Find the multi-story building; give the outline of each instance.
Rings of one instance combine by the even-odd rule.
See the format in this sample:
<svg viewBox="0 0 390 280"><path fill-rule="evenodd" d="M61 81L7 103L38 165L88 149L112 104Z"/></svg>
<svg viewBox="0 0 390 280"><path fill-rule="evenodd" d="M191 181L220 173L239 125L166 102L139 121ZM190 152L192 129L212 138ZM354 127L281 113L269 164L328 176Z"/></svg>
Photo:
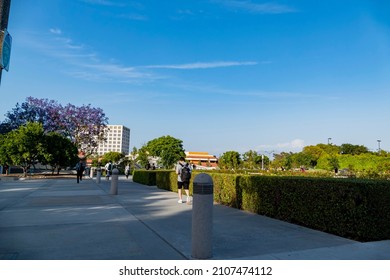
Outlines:
<svg viewBox="0 0 390 280"><path fill-rule="evenodd" d="M185 152L186 156L185 160L196 166L197 169L216 169L218 166L218 160L216 156L212 155L211 155L207 152Z"/></svg>
<svg viewBox="0 0 390 280"><path fill-rule="evenodd" d="M106 141L99 144L97 152L99 156L101 156L108 152L119 152L128 155L130 151L130 129L122 125L108 125L106 135Z"/></svg>

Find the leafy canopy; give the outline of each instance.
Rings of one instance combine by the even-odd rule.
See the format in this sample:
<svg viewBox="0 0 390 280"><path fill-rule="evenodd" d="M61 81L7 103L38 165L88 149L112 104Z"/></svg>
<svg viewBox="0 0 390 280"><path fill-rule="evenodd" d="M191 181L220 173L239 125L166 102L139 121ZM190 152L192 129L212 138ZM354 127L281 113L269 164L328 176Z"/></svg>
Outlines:
<svg viewBox="0 0 390 280"><path fill-rule="evenodd" d="M168 135L169 136L164 136L154 139L150 141L138 151L143 154L143 157L147 156L158 157L160 158L160 163L166 168L171 168L178 161L180 157L185 157L182 140L173 137Z"/></svg>
<svg viewBox="0 0 390 280"><path fill-rule="evenodd" d="M240 154L236 151L228 151L224 153L223 153L219 159L219 166L224 169L238 169L241 163L241 159Z"/></svg>
<svg viewBox="0 0 390 280"><path fill-rule="evenodd" d="M108 119L105 115L102 109L93 107L89 104L78 107L74 105L70 104L63 106L56 101L52 100L29 97L21 105L17 104L13 109L6 114L6 120L0 124L0 133L6 133L18 128L30 122L36 122L41 123L45 133L50 132L55 132L70 139L77 147L88 155L95 153L98 146L101 141L105 140L105 128L107 127Z"/></svg>
<svg viewBox="0 0 390 280"><path fill-rule="evenodd" d="M58 134L54 133L45 134L42 124L37 122L29 122L25 125L23 125L16 129L0 137L0 162L9 164L22 166L25 174L26 174L28 168L38 162L51 165L59 171L59 166L68 166L76 161L78 151L74 144L68 139Z"/></svg>

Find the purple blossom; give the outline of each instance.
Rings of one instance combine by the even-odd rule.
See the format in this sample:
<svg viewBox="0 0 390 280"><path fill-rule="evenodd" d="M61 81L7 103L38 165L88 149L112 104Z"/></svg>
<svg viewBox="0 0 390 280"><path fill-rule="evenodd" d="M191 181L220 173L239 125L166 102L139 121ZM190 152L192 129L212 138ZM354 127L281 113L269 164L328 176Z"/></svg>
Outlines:
<svg viewBox="0 0 390 280"><path fill-rule="evenodd" d="M16 129L20 126L30 122L38 122L42 124L45 132L56 132L70 139L82 151L89 155L95 152L100 141L104 140L105 136L105 128L107 127L108 119L101 108L94 108L89 104L78 107L71 104L64 106L54 100L40 99L32 97L28 97L21 105L17 104L15 108L10 111L5 115L8 118L2 123L2 127L12 130Z"/></svg>

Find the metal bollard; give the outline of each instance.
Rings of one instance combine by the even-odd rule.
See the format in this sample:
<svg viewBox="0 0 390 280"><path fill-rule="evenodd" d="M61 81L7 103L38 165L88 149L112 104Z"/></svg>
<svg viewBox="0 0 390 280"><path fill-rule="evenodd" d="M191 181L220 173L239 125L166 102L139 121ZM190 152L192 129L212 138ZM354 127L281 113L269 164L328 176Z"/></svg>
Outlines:
<svg viewBox="0 0 390 280"><path fill-rule="evenodd" d="M112 175L111 184L110 194L115 195L119 194L118 193L118 178L119 170L116 168L115 167L112 171Z"/></svg>
<svg viewBox="0 0 390 280"><path fill-rule="evenodd" d="M93 167L91 167L89 171L90 171L90 174L89 175L91 179L93 179L94 171L95 168Z"/></svg>
<svg viewBox="0 0 390 280"><path fill-rule="evenodd" d="M99 185L100 184L101 176L101 168L99 167L98 166L97 171L96 181Z"/></svg>
<svg viewBox="0 0 390 280"><path fill-rule="evenodd" d="M193 187L193 198L192 221L192 257L196 259L207 259L212 257L212 235L213 213L213 182L211 176L202 172L194 178Z"/></svg>

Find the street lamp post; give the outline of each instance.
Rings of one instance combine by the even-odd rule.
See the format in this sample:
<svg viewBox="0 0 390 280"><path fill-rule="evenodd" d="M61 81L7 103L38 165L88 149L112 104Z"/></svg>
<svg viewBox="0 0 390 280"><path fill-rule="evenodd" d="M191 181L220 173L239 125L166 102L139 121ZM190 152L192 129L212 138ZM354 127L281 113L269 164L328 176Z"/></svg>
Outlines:
<svg viewBox="0 0 390 280"><path fill-rule="evenodd" d="M261 155L262 161L262 170L264 170L264 154Z"/></svg>

